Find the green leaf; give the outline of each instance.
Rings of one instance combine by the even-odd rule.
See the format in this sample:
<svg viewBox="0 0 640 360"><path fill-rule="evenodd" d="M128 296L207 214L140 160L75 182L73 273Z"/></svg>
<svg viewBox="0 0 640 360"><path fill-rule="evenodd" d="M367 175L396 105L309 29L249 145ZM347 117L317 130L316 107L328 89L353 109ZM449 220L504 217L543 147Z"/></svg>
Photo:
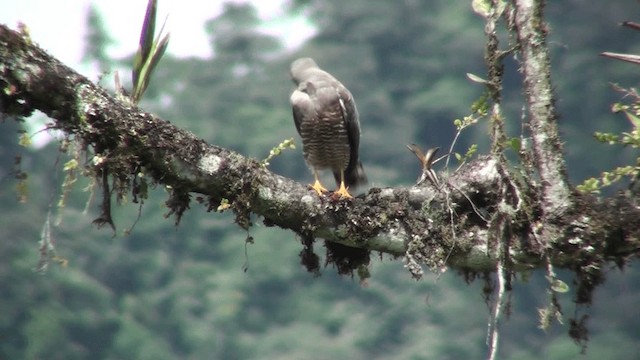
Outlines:
<svg viewBox="0 0 640 360"><path fill-rule="evenodd" d="M624 110L628 109L628 105L626 105L619 103L614 103L611 110L612 112L617 113Z"/></svg>
<svg viewBox="0 0 640 360"><path fill-rule="evenodd" d="M507 140L507 145L513 149L516 153L519 153L521 149L521 142L520 138L516 137L514 137Z"/></svg>
<svg viewBox="0 0 640 360"><path fill-rule="evenodd" d="M66 171L72 170L77 168L78 164L78 161L75 159L71 159L64 164L63 170Z"/></svg>
<svg viewBox="0 0 640 360"><path fill-rule="evenodd" d="M270 163L270 162L274 157L279 156L282 152L283 150L288 149L295 149L295 145L293 137L292 138L286 139L279 144L275 147L271 149L269 154L266 158L261 161L261 165L266 168Z"/></svg>
<svg viewBox="0 0 640 360"><path fill-rule="evenodd" d="M20 135L19 141L19 145L26 147L32 144L31 137L25 132Z"/></svg>
<svg viewBox="0 0 640 360"><path fill-rule="evenodd" d="M637 115L633 113L628 111L624 111L627 117L631 124L635 129L639 129L640 127L640 119Z"/></svg>
<svg viewBox="0 0 640 360"><path fill-rule="evenodd" d="M482 84L487 84L488 82L487 80L476 75L471 73L466 73L467 78L474 82Z"/></svg>
<svg viewBox="0 0 640 360"><path fill-rule="evenodd" d="M157 0L149 0L147 7L144 21L140 39L140 48L142 51L143 58L148 58L151 51L153 47L153 43L155 31L155 27L157 10Z"/></svg>
<svg viewBox="0 0 640 360"><path fill-rule="evenodd" d="M166 17L163 25L154 41L153 37L155 29L156 6L156 2L150 0L144 22L140 40L140 46L134 60L132 101L137 104L148 87L153 71L166 51L170 37L170 33L162 36L167 19Z"/></svg>
<svg viewBox="0 0 640 360"><path fill-rule="evenodd" d="M149 0L146 11L140 36L139 47L134 60L134 66L132 76L134 87L139 81L139 76L140 76L145 63L148 58L153 46L153 41L155 30L155 26L157 7L157 0Z"/></svg>
<svg viewBox="0 0 640 360"><path fill-rule="evenodd" d="M564 282L558 279L554 279L551 285L551 289L555 292L560 293L565 293L569 291L569 286Z"/></svg>
<svg viewBox="0 0 640 360"><path fill-rule="evenodd" d="M594 178L589 178L584 181L583 184L581 184L577 186L577 190L583 193L599 193L600 191L600 182L598 179Z"/></svg>
<svg viewBox="0 0 640 360"><path fill-rule="evenodd" d="M594 132L594 136L598 142L607 143L611 145L618 143L618 136L614 134L610 133Z"/></svg>
<svg viewBox="0 0 640 360"><path fill-rule="evenodd" d="M478 147L478 145L474 143L475 144L470 145L470 146L466 153L464 157L467 159L471 158L477 151Z"/></svg>
<svg viewBox="0 0 640 360"><path fill-rule="evenodd" d="M485 18L489 17L492 6L491 1L489 0L473 0L472 3L472 8L475 13Z"/></svg>
<svg viewBox="0 0 640 360"><path fill-rule="evenodd" d="M166 34L159 42L157 46L154 49L154 51L149 63L149 67L148 71L149 77L164 54L168 46L169 41L170 37L170 34Z"/></svg>
<svg viewBox="0 0 640 360"><path fill-rule="evenodd" d="M472 8L475 13L485 18L487 18L493 14L493 5L491 0L472 0ZM502 0L498 2L498 6L495 10L495 16L499 17L504 11L506 7L506 1Z"/></svg>

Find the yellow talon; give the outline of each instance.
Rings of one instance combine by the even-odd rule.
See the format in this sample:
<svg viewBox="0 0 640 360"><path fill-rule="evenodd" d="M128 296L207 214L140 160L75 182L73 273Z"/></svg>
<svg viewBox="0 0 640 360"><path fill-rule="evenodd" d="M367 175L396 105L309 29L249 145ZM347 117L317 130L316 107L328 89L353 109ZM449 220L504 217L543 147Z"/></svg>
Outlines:
<svg viewBox="0 0 640 360"><path fill-rule="evenodd" d="M333 193L339 195L339 198L352 198L352 197L349 193L347 188L345 187L344 182L341 182L339 189Z"/></svg>
<svg viewBox="0 0 640 360"><path fill-rule="evenodd" d="M334 192L334 195L339 195L339 198L346 198L348 199L353 197L349 194L347 187L345 186L344 179L344 173L345 172L341 171L341 179L339 188Z"/></svg>
<svg viewBox="0 0 640 360"><path fill-rule="evenodd" d="M328 192L328 190L322 186L322 185L316 176L316 179L313 185L308 185L314 190L315 190L318 195L321 196L326 193Z"/></svg>

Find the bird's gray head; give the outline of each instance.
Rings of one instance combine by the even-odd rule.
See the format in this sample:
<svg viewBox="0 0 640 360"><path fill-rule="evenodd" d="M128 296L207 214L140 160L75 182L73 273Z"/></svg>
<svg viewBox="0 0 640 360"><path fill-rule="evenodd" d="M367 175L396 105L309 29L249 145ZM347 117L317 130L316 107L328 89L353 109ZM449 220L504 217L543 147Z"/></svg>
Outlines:
<svg viewBox="0 0 640 360"><path fill-rule="evenodd" d="M294 82L299 83L303 78L304 72L310 69L318 68L316 62L311 58L306 57L304 58L300 58L292 62L290 69L290 73L292 78Z"/></svg>

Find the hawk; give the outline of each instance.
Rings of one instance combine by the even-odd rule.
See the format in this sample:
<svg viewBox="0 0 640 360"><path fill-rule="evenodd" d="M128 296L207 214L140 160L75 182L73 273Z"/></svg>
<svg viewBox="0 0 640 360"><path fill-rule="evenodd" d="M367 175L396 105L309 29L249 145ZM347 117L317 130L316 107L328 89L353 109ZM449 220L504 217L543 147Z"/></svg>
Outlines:
<svg viewBox="0 0 640 360"><path fill-rule="evenodd" d="M311 187L320 195L329 191L319 182L318 171L324 169L328 169L332 171L338 187L335 193L341 198L351 198L347 188L363 184L367 181L358 153L360 132L358 113L352 95L347 88L329 73L319 68L312 58L301 58L294 61L291 65L290 72L293 80L297 87L293 92L290 98L295 126L302 140L304 159L313 172L315 182Z"/></svg>

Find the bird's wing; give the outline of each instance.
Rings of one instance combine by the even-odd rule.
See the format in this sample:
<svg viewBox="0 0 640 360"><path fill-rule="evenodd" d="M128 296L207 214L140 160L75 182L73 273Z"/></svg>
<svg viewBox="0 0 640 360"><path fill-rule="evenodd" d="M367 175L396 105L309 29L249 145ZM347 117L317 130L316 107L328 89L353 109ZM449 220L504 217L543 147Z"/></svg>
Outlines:
<svg viewBox="0 0 640 360"><path fill-rule="evenodd" d="M351 154L349 167L355 166L358 158L358 154L360 134L359 116L357 110L353 97L349 91L339 82L336 86L339 98L349 142Z"/></svg>
<svg viewBox="0 0 640 360"><path fill-rule="evenodd" d="M298 134L301 130L301 125L304 120L313 114L314 110L313 102L308 93L300 89L300 87L294 91L290 98L290 102L291 102L294 121Z"/></svg>

